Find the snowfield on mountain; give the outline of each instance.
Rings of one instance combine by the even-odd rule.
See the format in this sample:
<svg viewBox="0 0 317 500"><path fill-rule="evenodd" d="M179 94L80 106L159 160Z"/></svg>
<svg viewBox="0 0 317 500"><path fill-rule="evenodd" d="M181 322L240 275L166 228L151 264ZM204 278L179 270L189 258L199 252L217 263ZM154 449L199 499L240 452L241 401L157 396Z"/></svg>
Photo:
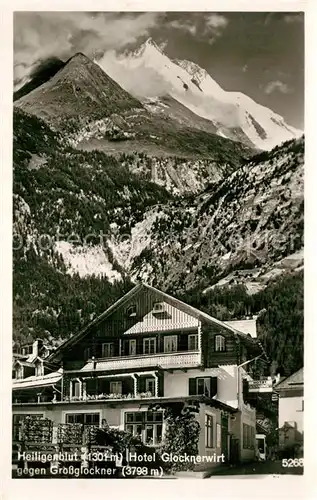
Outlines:
<svg viewBox="0 0 317 500"><path fill-rule="evenodd" d="M131 53L125 53L121 55L107 53L100 59L96 61L104 70L124 88L132 94L139 98L154 97L169 95L197 115L210 121L220 136L241 141L260 149L269 150L285 141L302 136L303 132L287 124L282 117L268 108L257 103L247 96L240 92L229 92L221 88L213 78L203 69L193 62L185 60L171 60L158 46L152 39L148 39L140 48Z"/></svg>

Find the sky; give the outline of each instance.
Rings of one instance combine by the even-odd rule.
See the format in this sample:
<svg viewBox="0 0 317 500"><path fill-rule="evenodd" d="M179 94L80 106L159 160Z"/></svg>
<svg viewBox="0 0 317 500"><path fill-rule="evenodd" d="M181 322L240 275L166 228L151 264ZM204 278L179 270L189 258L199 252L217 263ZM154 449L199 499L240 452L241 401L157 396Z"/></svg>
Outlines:
<svg viewBox="0 0 317 500"><path fill-rule="evenodd" d="M48 58L55 57L66 60L78 51L83 52L89 57L100 57L109 51L118 53L138 47L150 36L161 46L169 57L193 61L203 68L226 90L243 92L255 100L283 116L288 123L300 129L304 129L304 14L296 12L291 13L281 12L176 12L105 12L14 12L14 81L16 89L30 79L36 68Z"/></svg>

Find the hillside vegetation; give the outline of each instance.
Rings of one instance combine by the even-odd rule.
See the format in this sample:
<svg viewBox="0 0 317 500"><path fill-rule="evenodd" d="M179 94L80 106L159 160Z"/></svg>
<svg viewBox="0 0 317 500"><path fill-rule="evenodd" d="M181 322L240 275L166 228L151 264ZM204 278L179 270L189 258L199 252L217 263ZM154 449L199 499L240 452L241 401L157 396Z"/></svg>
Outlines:
<svg viewBox="0 0 317 500"><path fill-rule="evenodd" d="M90 116L88 122L85 118L91 104L88 97L80 111L84 120L69 119L67 106L56 120L51 120L62 104L62 96L57 93L51 78L46 95L41 85L17 100L14 115L13 185L14 337L19 343L42 336L55 346L89 322L130 289L137 280L145 281L186 301L223 321L252 314L259 314L258 323L259 336L272 362L286 375L299 368L303 361L303 211L304 138L287 142L281 146L247 159L251 152L246 147L199 129L179 123L175 129L171 115L156 117L110 82L108 90L113 87L117 93L107 117ZM73 66L67 71L63 68L63 85L69 85L76 72ZM234 277L235 271L244 272L241 284ZM87 81L90 66L81 76ZM58 70L52 78L62 78ZM177 109L177 117L184 112Z"/></svg>
<svg viewBox="0 0 317 500"><path fill-rule="evenodd" d="M266 288L251 296L244 285L217 287L206 294L197 289L191 290L178 297L184 301L199 308L212 316L224 321L257 315L257 334L270 359L268 369L273 366L283 376L287 376L301 368L304 362L303 356L304 344L304 294L303 271L296 273L292 272L286 273L271 281Z"/></svg>

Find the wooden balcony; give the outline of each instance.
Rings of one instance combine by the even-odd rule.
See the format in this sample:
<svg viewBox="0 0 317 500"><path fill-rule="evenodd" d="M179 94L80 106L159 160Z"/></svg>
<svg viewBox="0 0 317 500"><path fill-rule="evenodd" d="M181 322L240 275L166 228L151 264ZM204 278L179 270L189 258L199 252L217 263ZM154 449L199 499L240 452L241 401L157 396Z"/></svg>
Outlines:
<svg viewBox="0 0 317 500"><path fill-rule="evenodd" d="M64 394L63 401L71 402L80 401L84 401L88 402L93 401L123 400L130 399L147 399L156 398L163 395L164 391L164 383L162 374L157 371L147 370L146 371L120 374L116 373L105 375L92 376L88 372L86 376L71 379L65 387L66 391Z"/></svg>
<svg viewBox="0 0 317 500"><path fill-rule="evenodd" d="M199 366L201 363L201 352L197 351L181 351L183 352L163 353L146 355L132 356L123 356L104 359L97 359L94 361L90 360L80 371L83 372L102 371L131 370L141 368L154 368L158 367L164 369L190 368Z"/></svg>
<svg viewBox="0 0 317 500"><path fill-rule="evenodd" d="M84 402L86 403L103 402L101 403L107 402L111 403L112 402L120 402L129 400L152 399L158 399L158 396L151 392L147 392L143 393L139 393L133 394L134 393L124 394L105 394L85 395L77 397L72 397L64 396L62 400L63 402L72 403Z"/></svg>

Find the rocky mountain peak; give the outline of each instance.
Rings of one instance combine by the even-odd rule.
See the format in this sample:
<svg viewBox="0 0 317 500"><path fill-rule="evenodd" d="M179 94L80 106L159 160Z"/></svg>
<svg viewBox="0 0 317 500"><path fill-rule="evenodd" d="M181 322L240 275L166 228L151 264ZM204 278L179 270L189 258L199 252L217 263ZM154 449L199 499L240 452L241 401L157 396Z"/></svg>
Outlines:
<svg viewBox="0 0 317 500"><path fill-rule="evenodd" d="M73 61L77 61L82 62L87 61L91 62L91 61L88 56L81 52L76 52L68 61L68 62Z"/></svg>
<svg viewBox="0 0 317 500"><path fill-rule="evenodd" d="M114 113L123 113L128 110L138 108L143 109L142 105L111 78L95 63L82 53L77 53L67 61L63 67L49 80L15 102L15 106L44 120L57 129L64 129L64 125L75 130L92 121L110 116Z"/></svg>

